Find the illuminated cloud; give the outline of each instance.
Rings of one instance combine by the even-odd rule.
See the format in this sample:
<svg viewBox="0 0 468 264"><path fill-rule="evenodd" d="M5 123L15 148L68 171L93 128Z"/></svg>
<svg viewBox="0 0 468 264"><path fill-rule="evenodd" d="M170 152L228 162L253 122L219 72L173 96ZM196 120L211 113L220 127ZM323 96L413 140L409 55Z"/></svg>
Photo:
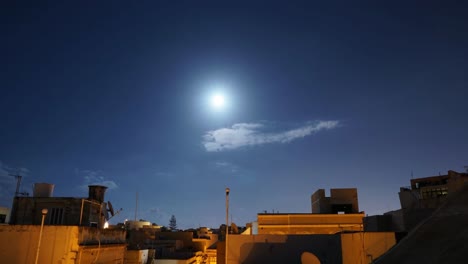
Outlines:
<svg viewBox="0 0 468 264"><path fill-rule="evenodd" d="M321 130L327 130L335 128L339 125L339 121L319 121L314 123L305 125L301 127L289 130L278 132L262 132L265 130L265 126L260 123L241 123L235 124L230 128L221 128L216 130L208 131L203 137L203 144L207 152L211 152L238 149L242 147L259 145L273 143L287 143L299 138L303 138Z"/></svg>
<svg viewBox="0 0 468 264"><path fill-rule="evenodd" d="M98 185L105 186L110 190L117 189L118 185L114 181L107 179L103 176L103 172L99 170L98 171L88 170L83 170L75 169L75 174L78 176L83 178L83 185L80 186L80 189L84 190L88 190L88 185Z"/></svg>

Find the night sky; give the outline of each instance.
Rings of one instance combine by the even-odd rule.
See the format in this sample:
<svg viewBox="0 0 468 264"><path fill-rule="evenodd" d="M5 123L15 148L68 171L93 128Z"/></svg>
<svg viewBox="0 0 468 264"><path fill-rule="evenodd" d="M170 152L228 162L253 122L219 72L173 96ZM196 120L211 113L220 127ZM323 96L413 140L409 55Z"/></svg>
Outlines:
<svg viewBox="0 0 468 264"><path fill-rule="evenodd" d="M0 4L1 39L0 44L0 206L10 207L15 188L15 179L7 174L20 172L24 177L21 191L32 193L33 182L55 183L54 196L87 197L87 184L102 184L109 187L105 197L123 212L111 220L112 224L134 218L136 192L139 198L138 218L168 226L170 216L175 214L179 228L204 226L217 227L225 221L225 187L231 188L230 207L233 221L239 225L254 221L258 212L311 213L310 195L318 189L358 187L360 209L370 215L400 208L398 197L399 186L408 186L411 178L431 176L451 170L463 171L468 162L468 63L468 6L461 1L414 1L367 1L324 1L327 5L315 3L274 4L270 1L225 4L218 1L191 1L167 4L156 1L53 1L5 1ZM213 108L209 99L215 92L225 95L225 107Z"/></svg>

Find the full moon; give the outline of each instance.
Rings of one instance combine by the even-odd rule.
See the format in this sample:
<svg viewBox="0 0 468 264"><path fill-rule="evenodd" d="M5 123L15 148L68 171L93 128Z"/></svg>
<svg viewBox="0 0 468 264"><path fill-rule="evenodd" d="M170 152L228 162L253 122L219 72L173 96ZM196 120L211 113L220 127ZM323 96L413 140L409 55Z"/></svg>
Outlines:
<svg viewBox="0 0 468 264"><path fill-rule="evenodd" d="M213 108L217 109L221 109L225 107L225 99L224 95L220 94L214 94L211 98L211 104Z"/></svg>

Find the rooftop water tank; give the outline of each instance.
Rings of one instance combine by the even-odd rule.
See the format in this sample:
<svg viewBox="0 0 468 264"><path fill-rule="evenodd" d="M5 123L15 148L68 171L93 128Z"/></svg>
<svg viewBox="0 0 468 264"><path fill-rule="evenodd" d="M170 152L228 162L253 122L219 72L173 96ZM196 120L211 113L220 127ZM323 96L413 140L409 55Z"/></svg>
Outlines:
<svg viewBox="0 0 468 264"><path fill-rule="evenodd" d="M36 183L34 184L33 195L35 197L52 197L54 188L54 184L44 183Z"/></svg>
<svg viewBox="0 0 468 264"><path fill-rule="evenodd" d="M89 185L89 193L88 197L90 200L94 200L100 202L98 203L102 203L104 202L105 192L107 188L106 186L96 185Z"/></svg>

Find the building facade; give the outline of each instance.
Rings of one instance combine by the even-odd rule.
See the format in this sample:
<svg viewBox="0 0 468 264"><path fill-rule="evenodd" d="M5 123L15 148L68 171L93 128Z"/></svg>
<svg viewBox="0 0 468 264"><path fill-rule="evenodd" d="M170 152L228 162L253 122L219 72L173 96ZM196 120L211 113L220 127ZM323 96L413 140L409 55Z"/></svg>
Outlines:
<svg viewBox="0 0 468 264"><path fill-rule="evenodd" d="M229 235L227 264L242 263L246 264L267 263L312 263L305 260L312 257L318 261L313 263L346 264L365 263L371 263L395 245L395 237L393 232L355 232L330 235L273 235L269 234L257 235ZM218 259L218 264L225 263L225 253L223 249ZM225 242L220 242L220 248L225 247Z"/></svg>
<svg viewBox="0 0 468 264"><path fill-rule="evenodd" d="M363 222L364 214L304 214L298 213L294 214L257 214L258 234L334 234L342 232L355 231L363 231Z"/></svg>
<svg viewBox="0 0 468 264"><path fill-rule="evenodd" d="M126 245L124 230L107 230L90 227L66 226L44 226L42 236L39 235L41 226L37 225L0 225L0 248L0 258L2 263L16 264L35 263L36 253L39 251L38 263L51 263L74 264L80 263L123 264ZM40 238L42 242L38 251Z"/></svg>

